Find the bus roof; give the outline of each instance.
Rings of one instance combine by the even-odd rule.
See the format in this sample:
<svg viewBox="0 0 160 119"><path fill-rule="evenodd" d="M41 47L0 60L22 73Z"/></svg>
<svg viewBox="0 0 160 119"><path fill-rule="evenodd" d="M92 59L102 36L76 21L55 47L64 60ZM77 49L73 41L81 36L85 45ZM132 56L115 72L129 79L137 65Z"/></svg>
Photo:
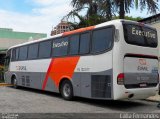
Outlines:
<svg viewBox="0 0 160 119"><path fill-rule="evenodd" d="M116 23L124 21L128 22L137 23L136 21L127 20L121 19L116 19L118 20L114 20L102 23L94 26L90 26L88 27L82 28L75 30L66 32L52 36L48 37L49 38L44 38L32 41L30 41L20 44L10 47L8 50L14 48L30 44L35 43L42 42L40 41L45 41L50 39L57 38L63 36L71 35L72 34L79 33L95 29L95 28L99 28L103 27L107 25L112 25Z"/></svg>

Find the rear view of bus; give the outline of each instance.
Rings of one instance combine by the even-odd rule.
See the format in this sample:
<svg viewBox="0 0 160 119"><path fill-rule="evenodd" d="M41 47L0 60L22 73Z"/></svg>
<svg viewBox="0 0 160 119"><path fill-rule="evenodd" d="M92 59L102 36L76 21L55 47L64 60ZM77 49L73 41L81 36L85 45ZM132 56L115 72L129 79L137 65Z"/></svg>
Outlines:
<svg viewBox="0 0 160 119"><path fill-rule="evenodd" d="M114 81L114 99L123 99L127 98L132 99L144 99L149 97L150 96L155 95L158 90L159 77L158 70L158 42L156 29L150 27L150 26L135 22L126 21L122 21L122 25L123 29L120 29L120 25L119 28L119 39L117 43L115 43L114 51L113 56L113 73L114 79L118 79Z"/></svg>

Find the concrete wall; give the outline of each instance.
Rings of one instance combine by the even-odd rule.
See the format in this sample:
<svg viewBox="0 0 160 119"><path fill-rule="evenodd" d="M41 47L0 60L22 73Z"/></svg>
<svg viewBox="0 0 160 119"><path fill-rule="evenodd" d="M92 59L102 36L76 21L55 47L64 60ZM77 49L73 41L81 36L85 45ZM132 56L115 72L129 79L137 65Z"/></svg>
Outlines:
<svg viewBox="0 0 160 119"><path fill-rule="evenodd" d="M19 44L33 40L37 40L41 38L47 37L47 34L43 33L39 33L25 32L21 32L13 31L13 29L4 28L0 28L0 53L1 55L2 51L6 51L9 47Z"/></svg>
<svg viewBox="0 0 160 119"><path fill-rule="evenodd" d="M29 40L19 39L10 39L0 38L0 49L7 49L12 46L23 43L28 41Z"/></svg>

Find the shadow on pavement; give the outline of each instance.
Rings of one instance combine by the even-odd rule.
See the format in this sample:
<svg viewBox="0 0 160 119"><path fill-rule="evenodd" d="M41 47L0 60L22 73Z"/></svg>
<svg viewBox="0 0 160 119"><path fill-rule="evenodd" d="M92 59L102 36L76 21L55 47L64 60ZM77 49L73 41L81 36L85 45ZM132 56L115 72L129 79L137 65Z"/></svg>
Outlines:
<svg viewBox="0 0 160 119"><path fill-rule="evenodd" d="M140 107L141 106L145 106L146 104L142 102L138 102L131 100L125 100L121 101L115 100L96 100L90 99L80 98L76 98L76 101L81 102L86 104L90 104L96 106L98 106L104 108L106 107L112 109L121 111L121 110L125 111L123 110L128 110L132 108Z"/></svg>
<svg viewBox="0 0 160 119"><path fill-rule="evenodd" d="M109 100L98 100L83 98L79 97L75 97L73 101L74 102L81 103L89 105L92 105L104 108L109 108L115 110L121 111L125 111L129 110L128 111L133 108L144 107L144 106L148 106L146 102L147 101L141 100L125 100L121 101ZM36 93L42 94L53 97L58 98L62 100L63 100L63 99L60 94L51 92L45 91L34 89L22 87L19 87L18 91L19 90L20 90ZM11 88L13 88L12 86Z"/></svg>

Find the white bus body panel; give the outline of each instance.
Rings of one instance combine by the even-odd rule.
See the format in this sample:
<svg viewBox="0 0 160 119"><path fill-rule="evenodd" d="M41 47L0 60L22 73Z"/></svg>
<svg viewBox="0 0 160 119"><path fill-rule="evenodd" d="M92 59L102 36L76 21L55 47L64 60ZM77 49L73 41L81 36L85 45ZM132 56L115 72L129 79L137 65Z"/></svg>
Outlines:
<svg viewBox="0 0 160 119"><path fill-rule="evenodd" d="M23 61L13 62L10 64L10 68L11 70L9 71L18 72L16 71L25 72L43 72L43 73L47 72L49 66L51 61L51 59L42 59L40 60L33 60Z"/></svg>
<svg viewBox="0 0 160 119"><path fill-rule="evenodd" d="M130 94L134 94L134 97L130 98L133 99L145 99L156 94L158 91L158 84L156 87L148 88L143 88L127 89L123 86L125 85L118 85L117 82L117 78L118 74L123 73L124 73L124 56L127 54L137 54L148 55L157 56L158 54L158 47L156 48L145 47L128 44L126 42L123 33L124 33L122 24L115 24L117 30L118 28L119 32L119 40L118 42L114 42L113 55L113 84L114 100L125 99L129 99L128 97ZM157 61L154 63L157 64Z"/></svg>

